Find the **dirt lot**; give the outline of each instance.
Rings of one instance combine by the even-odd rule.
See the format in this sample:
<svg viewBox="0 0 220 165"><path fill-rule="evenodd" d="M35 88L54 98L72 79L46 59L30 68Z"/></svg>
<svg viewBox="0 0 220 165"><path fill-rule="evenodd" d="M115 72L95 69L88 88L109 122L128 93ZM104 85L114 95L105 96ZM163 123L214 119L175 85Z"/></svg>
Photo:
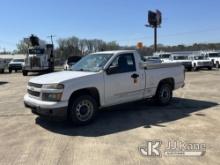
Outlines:
<svg viewBox="0 0 220 165"><path fill-rule="evenodd" d="M24 108L23 101L23 97L26 91L26 85L31 76L27 77L23 77L21 73L5 74L0 74L0 164L64 164L84 165L93 164L107 165L128 164L157 164L206 164L215 165L220 164L220 89L220 71L202 71L198 72L191 72L186 74L186 87L175 92L175 97L170 105L166 107L158 107L149 102L144 101L118 106L105 111L101 111L96 121L88 126L80 127L73 127L65 123L60 123L44 120L32 114L29 109ZM200 157L168 157L163 154L163 146L170 140L176 140L191 143L206 143L206 152L204 156ZM163 145L161 146L162 157L150 157L141 155L137 148L148 140L152 140L157 139L161 140Z"/></svg>

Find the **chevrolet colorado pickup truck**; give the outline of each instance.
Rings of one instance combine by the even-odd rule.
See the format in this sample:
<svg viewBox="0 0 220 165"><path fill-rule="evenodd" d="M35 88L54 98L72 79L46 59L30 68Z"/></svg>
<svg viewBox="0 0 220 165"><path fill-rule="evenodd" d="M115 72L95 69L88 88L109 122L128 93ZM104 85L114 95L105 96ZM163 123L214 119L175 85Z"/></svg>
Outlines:
<svg viewBox="0 0 220 165"><path fill-rule="evenodd" d="M161 105L166 105L171 101L173 90L183 87L184 85L185 74L183 65L177 64L149 64L142 61L140 56L136 51L126 50L121 51L114 51L100 52L88 55L83 58L72 67L71 71L65 71L48 74L33 78L28 82L27 93L24 97L24 105L32 110L32 112L40 116L59 117L69 120L78 125L85 125L95 118L98 109L128 102L149 98L153 98Z"/></svg>

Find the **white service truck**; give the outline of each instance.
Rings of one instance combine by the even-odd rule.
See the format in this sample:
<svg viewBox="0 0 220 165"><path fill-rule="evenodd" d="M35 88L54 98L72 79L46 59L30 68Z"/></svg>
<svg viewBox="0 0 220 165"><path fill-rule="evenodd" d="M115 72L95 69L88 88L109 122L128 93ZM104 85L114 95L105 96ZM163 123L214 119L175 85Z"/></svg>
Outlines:
<svg viewBox="0 0 220 165"><path fill-rule="evenodd" d="M121 51L114 51L100 52L88 55L81 59L78 63L73 66L71 71L65 71L48 74L33 78L28 82L27 93L24 97L24 104L28 107L32 109L32 112L41 116L60 117L71 121L76 124L83 125L88 123L93 119L94 119L98 109L128 102L149 98L153 98L161 105L167 105L172 99L173 90L184 87L185 72L183 66L178 64L148 64L142 61L140 56L136 51L128 50L123 50Z"/></svg>
<svg viewBox="0 0 220 165"><path fill-rule="evenodd" d="M188 58L191 60L192 60L192 67L194 71L196 71L202 68L207 68L208 70L212 70L213 64L211 60L206 57L202 55L194 55L196 54L192 55Z"/></svg>
<svg viewBox="0 0 220 165"><path fill-rule="evenodd" d="M44 73L53 72L54 70L54 61L53 48L53 44L45 44L45 43L40 41L38 37L32 35L29 39L31 44L30 44L31 46L29 47L27 55L26 54L25 64L23 67L22 71L24 76L27 76L29 72L35 72Z"/></svg>
<svg viewBox="0 0 220 165"><path fill-rule="evenodd" d="M209 58L212 62L213 63L213 67L220 68L220 52L212 51L208 52L203 52L202 55L204 55L204 56Z"/></svg>
<svg viewBox="0 0 220 165"><path fill-rule="evenodd" d="M156 52L152 55L155 57L159 57L161 59L162 63L171 63L171 60L170 59L172 54L168 52Z"/></svg>
<svg viewBox="0 0 220 165"><path fill-rule="evenodd" d="M192 69L192 60L190 59L188 54L183 54L179 53L181 54L172 54L170 58L170 62L174 63L178 63L183 65L184 66L186 70L191 71Z"/></svg>

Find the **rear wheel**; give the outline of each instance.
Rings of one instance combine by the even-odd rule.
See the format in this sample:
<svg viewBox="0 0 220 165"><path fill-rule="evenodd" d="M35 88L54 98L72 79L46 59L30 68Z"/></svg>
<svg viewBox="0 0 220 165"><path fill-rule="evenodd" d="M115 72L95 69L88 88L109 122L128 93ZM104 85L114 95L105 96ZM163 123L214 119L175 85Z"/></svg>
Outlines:
<svg viewBox="0 0 220 165"><path fill-rule="evenodd" d="M72 101L71 102L69 106L69 116L68 116L71 122L77 125L85 125L89 123L95 118L97 110L98 109L96 100L92 97L88 95L82 95L84 96L79 96L79 97Z"/></svg>
<svg viewBox="0 0 220 165"><path fill-rule="evenodd" d="M212 67L208 67L208 70L212 70Z"/></svg>
<svg viewBox="0 0 220 165"><path fill-rule="evenodd" d="M28 72L23 70L23 72L22 70L23 76L27 76L28 74Z"/></svg>
<svg viewBox="0 0 220 165"><path fill-rule="evenodd" d="M12 69L9 69L9 73L12 73Z"/></svg>
<svg viewBox="0 0 220 165"><path fill-rule="evenodd" d="M219 62L217 60L216 64L216 68L220 68Z"/></svg>
<svg viewBox="0 0 220 165"><path fill-rule="evenodd" d="M172 86L171 88L170 84L166 83L164 83L160 85L159 86L157 90L156 97L156 102L160 105L165 105L169 104L170 100L171 101L173 93L172 92Z"/></svg>
<svg viewBox="0 0 220 165"><path fill-rule="evenodd" d="M187 68L187 71L192 71L192 68Z"/></svg>
<svg viewBox="0 0 220 165"><path fill-rule="evenodd" d="M193 66L193 71L197 71L198 69L195 63Z"/></svg>
<svg viewBox="0 0 220 165"><path fill-rule="evenodd" d="M2 70L0 72L3 73L4 73L4 69L0 69Z"/></svg>

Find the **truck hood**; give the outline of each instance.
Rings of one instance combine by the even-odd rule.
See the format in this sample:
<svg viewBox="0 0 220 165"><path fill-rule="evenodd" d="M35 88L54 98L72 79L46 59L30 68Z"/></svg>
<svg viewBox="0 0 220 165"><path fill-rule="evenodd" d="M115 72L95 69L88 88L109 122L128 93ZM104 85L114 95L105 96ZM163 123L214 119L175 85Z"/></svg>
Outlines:
<svg viewBox="0 0 220 165"><path fill-rule="evenodd" d="M211 60L194 60L197 62L211 62Z"/></svg>
<svg viewBox="0 0 220 165"><path fill-rule="evenodd" d="M98 74L95 72L89 72L73 71L61 71L63 72L59 72L47 74L33 78L28 82L39 84L51 84L60 83L73 79L75 79L91 75Z"/></svg>
<svg viewBox="0 0 220 165"><path fill-rule="evenodd" d="M10 62L9 65L12 64L18 64L23 65L25 63L23 62Z"/></svg>

